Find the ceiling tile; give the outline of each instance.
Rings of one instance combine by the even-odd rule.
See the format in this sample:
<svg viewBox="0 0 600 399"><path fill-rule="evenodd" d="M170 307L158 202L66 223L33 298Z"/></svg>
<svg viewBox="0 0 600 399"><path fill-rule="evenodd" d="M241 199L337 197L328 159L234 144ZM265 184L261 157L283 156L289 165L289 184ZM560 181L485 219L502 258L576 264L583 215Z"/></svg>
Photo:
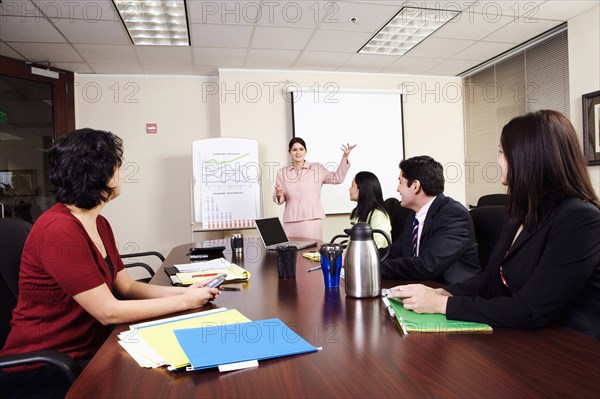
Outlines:
<svg viewBox="0 0 600 399"><path fill-rule="evenodd" d="M192 61L192 51L190 47L156 46L136 46L135 49L140 60L144 64L189 64L191 67Z"/></svg>
<svg viewBox="0 0 600 399"><path fill-rule="evenodd" d="M377 73L381 72L382 68L380 67L345 67L343 66L339 68L338 67L337 71L342 72L365 73Z"/></svg>
<svg viewBox="0 0 600 399"><path fill-rule="evenodd" d="M311 29L305 29L278 27L259 27L261 26L255 28L255 30L250 48L275 49L300 49L304 48L314 31Z"/></svg>
<svg viewBox="0 0 600 399"><path fill-rule="evenodd" d="M475 66L479 64L479 61L461 60L449 59L451 60L445 60L433 67L427 70L427 74L434 75L455 76L462 72Z"/></svg>
<svg viewBox="0 0 600 399"><path fill-rule="evenodd" d="M216 25L198 24L191 24L191 41L193 46L198 47L215 47L238 48L246 48L249 44L253 28L249 26Z"/></svg>
<svg viewBox="0 0 600 399"><path fill-rule="evenodd" d="M195 75L208 76L218 76L218 68L213 66L199 66L197 65L193 67L194 69L194 73Z"/></svg>
<svg viewBox="0 0 600 399"><path fill-rule="evenodd" d="M20 60L24 60L24 58L7 44L3 42L0 42L0 55L2 56Z"/></svg>
<svg viewBox="0 0 600 399"><path fill-rule="evenodd" d="M466 5L462 10L462 14L470 17L476 14L483 15L484 19L490 21L497 20L502 15L517 19L522 16L537 8L538 5L544 2L543 0L511 1L507 0L478 0Z"/></svg>
<svg viewBox="0 0 600 399"><path fill-rule="evenodd" d="M400 59L384 69L385 72L394 73L419 73L429 69L443 61L444 59L440 58L422 57L414 57L404 55Z"/></svg>
<svg viewBox="0 0 600 399"><path fill-rule="evenodd" d="M217 1L204 1L194 0L187 2L187 8L190 16L189 19L193 24L221 24L244 25L254 25L262 14L260 2L255 0Z"/></svg>
<svg viewBox="0 0 600 399"><path fill-rule="evenodd" d="M57 63L52 65L54 66L52 67L58 68L69 71L80 73L93 73L93 71L89 66L88 64L84 63Z"/></svg>
<svg viewBox="0 0 600 399"><path fill-rule="evenodd" d="M516 22L512 22L504 27L486 37L485 41L502 42L520 44L536 36L561 24L559 21L547 20L542 20L540 19L534 22L527 22L523 19L521 19Z"/></svg>
<svg viewBox="0 0 600 399"><path fill-rule="evenodd" d="M550 19L564 21L572 18L592 8L600 5L600 1L596 0L590 1L584 1L568 0L570 1L549 0L536 7L529 7L527 11L532 19ZM521 16L525 17L526 15L522 14Z"/></svg>
<svg viewBox="0 0 600 399"><path fill-rule="evenodd" d="M371 33L352 32L346 31L322 30L317 30L305 50L344 52L342 51L353 52L357 51L372 37Z"/></svg>
<svg viewBox="0 0 600 399"><path fill-rule="evenodd" d="M461 39L476 40L480 40L491 33L503 27L512 21L512 17L501 17L490 18L480 14L458 14L455 18L448 22L439 30L434 33L431 37Z"/></svg>
<svg viewBox="0 0 600 399"><path fill-rule="evenodd" d="M43 14L49 18L52 23L59 19L66 19L71 20L75 19L84 20L91 22L102 21L120 21L120 17L111 0L77 1L62 1L32 0L39 8ZM132 7L132 12L136 11Z"/></svg>
<svg viewBox="0 0 600 399"><path fill-rule="evenodd" d="M84 61L70 44L49 43L20 43L14 42L9 44L30 61L42 61L49 60L52 64L57 63L80 62Z"/></svg>
<svg viewBox="0 0 600 399"><path fill-rule="evenodd" d="M103 64L95 63L91 65L91 66L96 73L103 74L144 74L145 72L141 64Z"/></svg>
<svg viewBox="0 0 600 399"><path fill-rule="evenodd" d="M133 46L120 46L106 45L84 44L75 44L74 46L79 53L84 57L87 62L92 63L137 63L138 60L134 51Z"/></svg>
<svg viewBox="0 0 600 399"><path fill-rule="evenodd" d="M121 21L104 21L76 20L58 19L54 21L55 26L64 34L71 43L102 44L125 45L133 44L126 30Z"/></svg>
<svg viewBox="0 0 600 399"><path fill-rule="evenodd" d="M54 26L44 18L36 17L18 17L2 16L0 26L0 39L4 41L35 42L45 43L50 42L66 42Z"/></svg>
<svg viewBox="0 0 600 399"><path fill-rule="evenodd" d="M181 75L194 75L194 68L191 64L189 65L158 65L144 64L143 67L147 75L148 74L163 74L170 75L168 74Z"/></svg>
<svg viewBox="0 0 600 399"><path fill-rule="evenodd" d="M465 60L473 60L484 61L492 58L514 47L514 44L508 43L500 43L492 42L482 41L476 43L462 51L456 54L455 54L453 58Z"/></svg>
<svg viewBox="0 0 600 399"><path fill-rule="evenodd" d="M431 57L448 58L476 42L475 41L454 39L449 39L429 37L408 52L409 56L420 57Z"/></svg>
<svg viewBox="0 0 600 399"><path fill-rule="evenodd" d="M318 68L337 68L343 64L351 55L347 53L327 52L303 51L295 63L293 67L305 67L309 69Z"/></svg>
<svg viewBox="0 0 600 399"><path fill-rule="evenodd" d="M270 68L287 68L292 66L299 54L299 51L281 50L270 50L252 49L248 51L246 59L245 66L249 67Z"/></svg>
<svg viewBox="0 0 600 399"><path fill-rule="evenodd" d="M382 55L366 54L354 54L341 66L344 68L376 68L383 69L397 60L397 56Z"/></svg>
<svg viewBox="0 0 600 399"><path fill-rule="evenodd" d="M320 22L335 10L335 3L332 1L314 1L265 1L261 10L260 18L257 22L257 25L264 26L277 26L301 28L316 28Z"/></svg>
<svg viewBox="0 0 600 399"><path fill-rule="evenodd" d="M206 48L194 47L193 52L194 62L199 65L204 65L228 67L242 67L244 62L247 50L245 49L233 49L211 48Z"/></svg>
<svg viewBox="0 0 600 399"><path fill-rule="evenodd" d="M400 7L392 5L390 6L373 4L336 1L334 6L329 6L330 10L321 23L320 29L347 30L361 32L368 32L374 34L399 12ZM351 18L356 18L355 22L351 22Z"/></svg>
<svg viewBox="0 0 600 399"><path fill-rule="evenodd" d="M35 15L42 16L39 12L30 1L26 0L24 1L5 1L0 4L0 15L13 16L22 16L29 15L33 16ZM4 22L4 20L1 21Z"/></svg>

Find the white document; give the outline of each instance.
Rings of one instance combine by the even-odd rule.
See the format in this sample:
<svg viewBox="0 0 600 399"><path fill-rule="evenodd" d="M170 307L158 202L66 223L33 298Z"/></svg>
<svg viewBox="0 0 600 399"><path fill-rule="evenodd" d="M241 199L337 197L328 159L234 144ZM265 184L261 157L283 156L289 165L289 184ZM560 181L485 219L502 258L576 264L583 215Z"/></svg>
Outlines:
<svg viewBox="0 0 600 399"><path fill-rule="evenodd" d="M224 258L218 258L216 259L199 262L194 262L187 264L178 264L174 265L180 273L194 272L207 270L222 269L227 269L232 264Z"/></svg>

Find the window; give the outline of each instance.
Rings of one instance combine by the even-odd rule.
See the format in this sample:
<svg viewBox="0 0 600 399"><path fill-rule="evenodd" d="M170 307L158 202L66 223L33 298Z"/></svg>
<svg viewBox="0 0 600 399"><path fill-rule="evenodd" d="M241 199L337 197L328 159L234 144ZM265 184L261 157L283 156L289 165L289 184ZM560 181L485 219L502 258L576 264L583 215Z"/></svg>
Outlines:
<svg viewBox="0 0 600 399"><path fill-rule="evenodd" d="M465 147L466 198L468 204L476 204L479 197L486 194L506 192L506 188L500 183L501 171L497 163L498 147L502 127L514 117L530 112L543 109L553 109L569 115L568 38L566 28L562 28L558 33L554 32L552 36L514 54L463 79L464 92L465 132Z"/></svg>

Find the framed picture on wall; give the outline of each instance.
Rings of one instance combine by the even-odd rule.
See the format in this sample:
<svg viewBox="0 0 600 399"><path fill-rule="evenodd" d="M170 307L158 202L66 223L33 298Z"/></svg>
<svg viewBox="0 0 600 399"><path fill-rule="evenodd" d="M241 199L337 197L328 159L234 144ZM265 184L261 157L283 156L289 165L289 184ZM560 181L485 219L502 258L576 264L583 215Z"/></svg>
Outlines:
<svg viewBox="0 0 600 399"><path fill-rule="evenodd" d="M583 147L584 155L588 161L588 165L600 165L600 90L582 95L583 123Z"/></svg>

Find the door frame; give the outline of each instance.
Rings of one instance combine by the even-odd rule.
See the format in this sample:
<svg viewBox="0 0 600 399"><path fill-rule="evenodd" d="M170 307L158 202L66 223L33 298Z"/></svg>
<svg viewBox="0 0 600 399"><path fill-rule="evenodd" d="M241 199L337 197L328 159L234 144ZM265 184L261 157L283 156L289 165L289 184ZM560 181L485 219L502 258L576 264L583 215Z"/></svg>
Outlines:
<svg viewBox="0 0 600 399"><path fill-rule="evenodd" d="M55 68L48 68L42 65L37 65L6 57L0 55L0 75L8 76L43 83L50 84L52 88L53 120L54 139L66 133L75 129L74 88L74 73L69 71ZM58 73L58 79L33 74L31 71L32 66L53 71Z"/></svg>

